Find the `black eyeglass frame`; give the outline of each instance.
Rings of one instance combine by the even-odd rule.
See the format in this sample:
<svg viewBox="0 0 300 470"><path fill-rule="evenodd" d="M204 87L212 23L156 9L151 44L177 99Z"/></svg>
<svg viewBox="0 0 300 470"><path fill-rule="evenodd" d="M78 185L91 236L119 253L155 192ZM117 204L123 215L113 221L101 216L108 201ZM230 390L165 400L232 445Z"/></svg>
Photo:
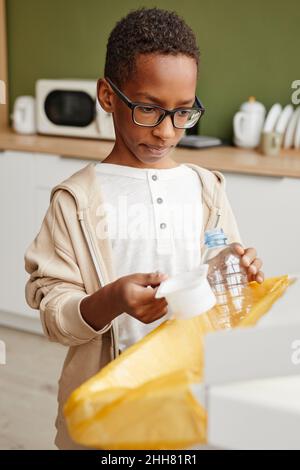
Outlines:
<svg viewBox="0 0 300 470"><path fill-rule="evenodd" d="M159 125L164 120L166 116L170 115L171 117L173 126L178 129L187 129L190 127L179 127L175 125L174 118L176 112L184 110L194 111L200 111L200 115L197 120L190 128L194 127L199 120L203 115L205 113L205 109L200 100L196 95L195 98L195 102L198 106L188 107L182 107L176 108L172 110L168 110L158 105L154 104L138 102L133 102L111 81L107 76L105 78L112 88L118 97L131 109L132 113L132 121L137 125L143 127L155 127ZM149 107L161 110L163 113L156 124L150 125L141 124L135 121L134 116L134 111L137 106ZM97 100L99 95L100 78L97 83Z"/></svg>

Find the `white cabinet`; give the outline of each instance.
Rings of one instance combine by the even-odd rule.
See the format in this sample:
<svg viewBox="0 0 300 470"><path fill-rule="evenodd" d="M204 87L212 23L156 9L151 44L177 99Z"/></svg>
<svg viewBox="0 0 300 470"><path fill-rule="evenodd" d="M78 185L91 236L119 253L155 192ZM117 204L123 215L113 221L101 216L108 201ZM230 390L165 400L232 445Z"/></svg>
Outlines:
<svg viewBox="0 0 300 470"><path fill-rule="evenodd" d="M37 154L32 155L34 159L34 199L35 235L43 220L50 201L50 195L52 188L88 164L90 161L62 157L54 155Z"/></svg>
<svg viewBox="0 0 300 470"><path fill-rule="evenodd" d="M26 303L24 293L25 284L28 276L24 268L24 253L37 234L39 230L49 204L51 188L90 162L86 160L68 159L53 155L24 153L20 152L7 151L0 153L0 204L1 216L0 249L0 322L12 326L16 323L23 324L15 315L29 317L28 322L38 318L38 312L30 308Z"/></svg>
<svg viewBox="0 0 300 470"><path fill-rule="evenodd" d="M255 247L258 251L258 255L264 262L264 270L267 277L275 275L300 273L300 179L294 178L283 178L225 173L227 193L237 219L244 245Z"/></svg>
<svg viewBox="0 0 300 470"><path fill-rule="evenodd" d="M24 265L24 252L26 247L33 235L34 214L32 209L34 205L34 159L30 156L15 152L5 152L0 155L0 179L1 197L0 201L1 215L0 248L0 280L1 292L0 309L6 312L17 312L23 314L30 313L30 309L26 306L24 296L24 284L25 280Z"/></svg>

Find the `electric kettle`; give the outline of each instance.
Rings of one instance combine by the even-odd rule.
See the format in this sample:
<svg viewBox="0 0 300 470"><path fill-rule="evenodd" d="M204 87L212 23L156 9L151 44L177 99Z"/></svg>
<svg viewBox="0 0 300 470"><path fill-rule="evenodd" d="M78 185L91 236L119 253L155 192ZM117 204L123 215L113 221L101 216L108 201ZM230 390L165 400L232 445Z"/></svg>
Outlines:
<svg viewBox="0 0 300 470"><path fill-rule="evenodd" d="M36 113L35 98L32 96L20 96L15 100L13 112L11 116L12 120L13 128L16 132L23 134L34 134L37 132L36 121Z"/></svg>

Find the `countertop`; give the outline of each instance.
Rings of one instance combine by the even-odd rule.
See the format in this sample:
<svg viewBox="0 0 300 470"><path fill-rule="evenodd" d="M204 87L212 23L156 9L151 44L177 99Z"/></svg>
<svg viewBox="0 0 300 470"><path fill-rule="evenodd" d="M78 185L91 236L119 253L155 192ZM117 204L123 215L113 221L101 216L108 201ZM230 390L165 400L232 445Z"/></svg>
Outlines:
<svg viewBox="0 0 300 470"><path fill-rule="evenodd" d="M196 164L209 169L236 173L278 177L285 177L300 178L300 150L291 149L289 150L282 150L280 155L276 157L265 156L254 150L250 150L229 146L224 146L207 149L198 149L176 148L171 156L177 163L183 163L187 162ZM113 146L113 141L101 141L94 139L87 139L55 136L37 135L20 135L9 129L0 130L0 150L11 150L42 153L60 155L64 157L68 157L92 160L103 160L109 153Z"/></svg>

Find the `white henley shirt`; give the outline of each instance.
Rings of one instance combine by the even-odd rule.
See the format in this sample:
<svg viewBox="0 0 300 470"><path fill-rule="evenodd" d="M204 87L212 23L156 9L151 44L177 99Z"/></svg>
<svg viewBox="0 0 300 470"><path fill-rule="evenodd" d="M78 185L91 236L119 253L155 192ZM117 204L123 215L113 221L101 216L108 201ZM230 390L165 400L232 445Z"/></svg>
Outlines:
<svg viewBox="0 0 300 470"><path fill-rule="evenodd" d="M158 270L170 276L198 267L201 261L200 244L200 236L203 220L203 214L201 198L201 184L197 173L191 168L183 164L167 169L145 169L107 163L99 163L96 167L97 176L104 200L104 209L107 215L108 233L112 246L114 267L117 278L134 273L146 273ZM125 313L121 314L118 318L119 326L119 345L121 352L138 341L172 315L170 306L168 312L164 317L149 324L145 324Z"/></svg>

